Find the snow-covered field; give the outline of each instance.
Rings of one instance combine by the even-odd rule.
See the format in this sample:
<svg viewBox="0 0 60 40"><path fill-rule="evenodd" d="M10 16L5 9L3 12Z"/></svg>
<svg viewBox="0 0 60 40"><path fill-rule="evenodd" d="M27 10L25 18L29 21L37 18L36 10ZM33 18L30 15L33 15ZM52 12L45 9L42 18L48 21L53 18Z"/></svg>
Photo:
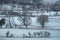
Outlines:
<svg viewBox="0 0 60 40"><path fill-rule="evenodd" d="M60 40L60 30L39 30L27 29L0 29L0 40ZM50 32L50 37L44 38L46 37L40 38L25 38L21 37L23 36L23 34L29 35L28 34L29 31L32 35L34 32L46 32L44 31L49 32ZM11 35L12 34L15 36L13 37L6 37L6 32L9 31Z"/></svg>
<svg viewBox="0 0 60 40"><path fill-rule="evenodd" d="M6 36L7 31L9 31L10 34L14 34L14 36L21 37L19 36L23 36L23 34L29 35L28 34L29 31L33 36L34 32L37 32L35 33L40 32L45 32L45 31L50 33L51 34L50 37L60 37L60 30L40 30L28 29L0 29L0 36Z"/></svg>
<svg viewBox="0 0 60 40"><path fill-rule="evenodd" d="M32 24L28 26L28 28L32 28L34 29L0 29L0 40L60 40L60 30L40 30L42 28L41 26L37 21L37 17L31 17L32 23ZM45 28L43 29L60 29L60 16L51 16L49 17L49 21L46 25L45 23ZM23 36L23 34L29 35L28 34L29 31L32 35L34 32L42 32L40 31L44 32L45 31L50 32L51 36L50 34L50 38L19 38ZM13 28L15 23L16 24L19 25L15 27L19 27L22 28L20 27L25 28L25 26L20 26L22 22L18 20L18 17L17 16L12 18L11 16L11 21ZM11 36L11 34L14 34L15 38L14 37L10 38L7 38L6 36L6 32L9 31ZM9 20L8 16L6 19L6 23L3 27L3 28L7 25L6 24L10 23L8 22ZM39 30L35 30L38 29L39 29ZM9 28L9 25L8 26ZM4 36L4 37L3 38L3 36ZM17 38L16 39L16 37L17 37Z"/></svg>
<svg viewBox="0 0 60 40"><path fill-rule="evenodd" d="M60 40L60 38L24 38L26 39L20 38L0 38L0 40Z"/></svg>

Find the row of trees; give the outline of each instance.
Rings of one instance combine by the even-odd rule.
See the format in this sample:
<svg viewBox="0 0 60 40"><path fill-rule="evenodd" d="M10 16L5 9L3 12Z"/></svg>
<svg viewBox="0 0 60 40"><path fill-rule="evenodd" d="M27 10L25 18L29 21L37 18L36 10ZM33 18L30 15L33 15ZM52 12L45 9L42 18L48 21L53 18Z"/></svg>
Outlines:
<svg viewBox="0 0 60 40"><path fill-rule="evenodd" d="M25 7L28 5L22 5L22 13L14 12L13 13L14 6L14 4L11 9L12 10L6 10L5 8L3 14L6 14L9 18L10 29L11 28L12 28L10 19L12 18L10 18L11 16L12 15L21 17L18 19L24 23L22 24L26 26L26 29L30 24L31 26L31 19L28 15L28 14L31 15L27 10L28 10L28 7ZM48 16L46 15L40 15L37 19L38 23L39 23L43 26L41 26L43 29L45 24L48 20ZM42 0L33 0L33 3L37 3L32 6L37 6L38 10L43 3L42 4ZM2 25L2 24L1 23L1 25Z"/></svg>
<svg viewBox="0 0 60 40"><path fill-rule="evenodd" d="M25 15L23 16L18 16L20 17L19 20L22 21L23 25L26 26L26 30L30 24L31 26L32 21L31 18ZM46 15L40 15L41 16L38 16L37 21L41 26L43 29L45 24L46 23L48 22L48 16ZM5 23L5 19L1 19L0 22L0 28L2 28L2 27ZM9 24L10 28L13 28L11 24L10 17L12 16L8 16L9 18ZM6 29L8 27L7 25Z"/></svg>
<svg viewBox="0 0 60 40"><path fill-rule="evenodd" d="M22 5L22 11L23 11L22 14L20 13L18 14L18 13L13 13L13 8L14 8L14 5L12 6L11 10L8 11L4 10L5 12L4 13L8 15L9 18L9 23L11 28L11 23L10 23L10 15L15 15L15 16L19 16L20 18L19 20L21 20L23 22L23 25L25 25L26 26L26 28L31 24L31 18L29 16L26 15L30 13L27 11L27 9L30 9L27 7L26 6L28 5L29 6L30 5L31 7L30 8L33 6L37 6L38 9L41 7L43 8L42 5L43 5L42 0L33 0L33 2L32 2L34 4L30 5L30 4ZM47 15L41 15L37 18L37 21L42 25L41 27L44 28L45 23L48 22L48 16ZM59 11L59 5L60 3L57 1L58 2L53 4L53 5L52 4L50 8L52 11L56 11L57 12ZM47 5L47 12L49 8L49 6ZM13 3L15 3L15 1ZM21 3L19 5L21 5ZM8 2L8 1L7 1ZM21 1L20 1L21 2ZM25 2L25 1L24 2ZM22 2L23 3L23 2ZM42 11L43 11L43 10ZM2 24L1 25L2 25Z"/></svg>
<svg viewBox="0 0 60 40"><path fill-rule="evenodd" d="M34 8L34 10L37 8L38 9L42 8L41 10L46 10L47 12L50 10L50 11L56 11L57 12L60 11L60 0L56 1L56 2L50 4L50 3L46 3L43 0L2 0L2 1L0 0L1 1L0 4L5 4L6 3L6 4L18 4L18 5L23 5L26 6L26 5L31 6L28 9L33 9ZM44 8L44 9L43 9Z"/></svg>
<svg viewBox="0 0 60 40"><path fill-rule="evenodd" d="M58 13L60 10L60 0L56 1L55 3L51 4L51 7L50 7L52 11L55 11L57 15L57 11Z"/></svg>
<svg viewBox="0 0 60 40"><path fill-rule="evenodd" d="M12 29L10 18L11 20L10 16L11 18L11 15L19 16L20 18L18 19L24 23L22 24L26 26L26 29L30 24L31 26L31 19L28 15L27 17L28 13L30 15L28 11L26 11L30 8L26 7L27 5L27 4L26 5L24 4L25 5L22 4L22 15L20 12L19 15L16 11L15 14L13 11L15 2L18 2L13 0L12 3L13 1L13 7L12 5L11 10L6 10L5 8L3 13L2 11L2 13L7 15L9 18L10 29L11 27ZM32 3L32 7L33 6L37 6L38 10L42 4L42 0L33 0ZM9 0L8 1L6 0L7 1L2 1L2 3L9 3ZM25 3L26 3L26 2L26 0L24 1L25 0L22 1L20 0L20 2ZM19 4L20 6L21 4L22 3ZM27 2L27 3L28 3L29 0ZM31 3L29 4L28 5L30 5ZM41 19L37 19L39 20ZM39 21L39 22L40 22L41 21ZM45 22L45 21L44 20L44 22ZM44 26L44 23L43 24ZM1 25L2 25L2 24L1 23Z"/></svg>

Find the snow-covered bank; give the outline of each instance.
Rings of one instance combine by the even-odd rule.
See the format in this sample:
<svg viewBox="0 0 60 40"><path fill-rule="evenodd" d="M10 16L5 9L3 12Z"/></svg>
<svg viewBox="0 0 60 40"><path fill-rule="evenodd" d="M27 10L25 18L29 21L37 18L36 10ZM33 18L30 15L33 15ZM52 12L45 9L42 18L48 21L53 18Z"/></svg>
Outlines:
<svg viewBox="0 0 60 40"><path fill-rule="evenodd" d="M0 37L3 36L7 37L6 36L7 31L9 31L9 35L13 34L14 36L18 36L19 37L24 35L22 34L28 35L28 31L29 32L33 35L31 36L35 36L32 34L40 32L39 33L41 32L44 33L45 32L49 32L50 33L50 37L60 37L60 30L37 30L25 29L0 29Z"/></svg>
<svg viewBox="0 0 60 40"><path fill-rule="evenodd" d="M60 38L24 38L26 39L20 38L0 38L0 40L60 40Z"/></svg>

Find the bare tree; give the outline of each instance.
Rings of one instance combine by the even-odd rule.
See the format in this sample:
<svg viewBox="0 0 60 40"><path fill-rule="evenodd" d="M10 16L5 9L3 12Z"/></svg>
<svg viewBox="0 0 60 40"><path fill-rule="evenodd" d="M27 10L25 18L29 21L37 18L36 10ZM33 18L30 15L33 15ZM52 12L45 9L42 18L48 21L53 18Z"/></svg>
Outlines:
<svg viewBox="0 0 60 40"><path fill-rule="evenodd" d="M11 16L13 13L13 11L14 5L9 9L11 10L7 9L6 8L8 7L4 8L3 12L4 10L3 14L7 16L8 18L9 16L9 27L12 28L11 23Z"/></svg>
<svg viewBox="0 0 60 40"><path fill-rule="evenodd" d="M49 10L50 4L48 2L46 6L47 6L47 12L49 12Z"/></svg>
<svg viewBox="0 0 60 40"><path fill-rule="evenodd" d="M22 11L23 11L21 15L20 13L20 19L23 23L24 26L25 24L26 28L27 30L27 28L31 23L31 18L29 16L29 12L27 11L28 9L26 6L28 5L23 5L22 7ZM21 20L21 19L22 19L23 20Z"/></svg>
<svg viewBox="0 0 60 40"><path fill-rule="evenodd" d="M27 26L26 27L26 30L28 26L31 25L31 18L25 15L27 14L25 12L24 16L21 17L21 15L19 20L22 21L23 25Z"/></svg>
<svg viewBox="0 0 60 40"><path fill-rule="evenodd" d="M45 24L47 21L48 23L48 16L46 15L40 15L37 19L38 23L40 23L42 27L43 29Z"/></svg>
<svg viewBox="0 0 60 40"><path fill-rule="evenodd" d="M43 0L33 0L33 4L37 6L38 9L42 6L43 2L42 4Z"/></svg>

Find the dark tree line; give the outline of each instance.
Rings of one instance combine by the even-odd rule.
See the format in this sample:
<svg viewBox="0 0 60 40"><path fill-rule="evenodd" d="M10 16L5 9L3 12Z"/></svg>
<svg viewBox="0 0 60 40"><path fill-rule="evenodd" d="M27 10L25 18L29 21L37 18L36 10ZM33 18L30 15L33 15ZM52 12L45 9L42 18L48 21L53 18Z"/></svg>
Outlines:
<svg viewBox="0 0 60 40"><path fill-rule="evenodd" d="M55 3L51 4L51 8L50 6L51 11L55 11L57 13L55 14L57 17L59 10L60 12L60 0L56 1Z"/></svg>

